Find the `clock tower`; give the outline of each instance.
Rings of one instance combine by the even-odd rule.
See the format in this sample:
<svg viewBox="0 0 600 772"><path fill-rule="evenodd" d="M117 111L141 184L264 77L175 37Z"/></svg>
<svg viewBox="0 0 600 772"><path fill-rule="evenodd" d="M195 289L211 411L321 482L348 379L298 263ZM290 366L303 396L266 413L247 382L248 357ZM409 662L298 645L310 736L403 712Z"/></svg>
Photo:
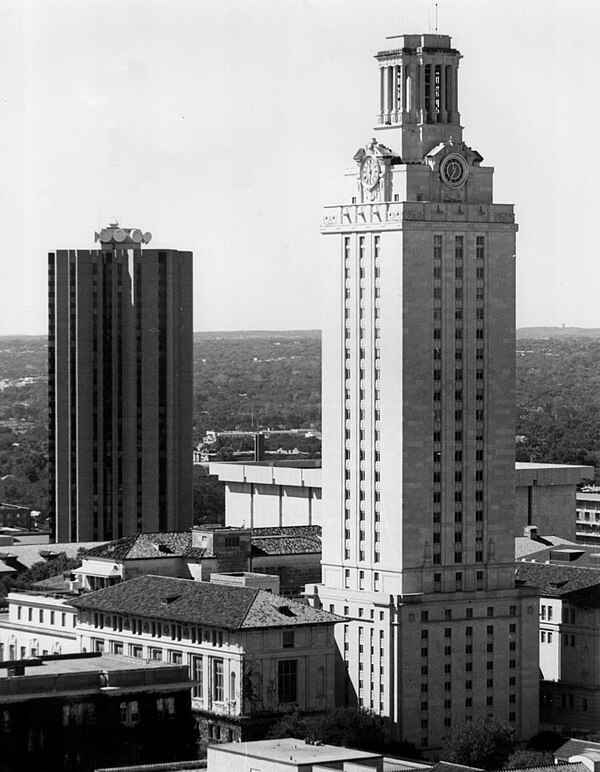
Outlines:
<svg viewBox="0 0 600 772"><path fill-rule="evenodd" d="M309 589L315 603L348 618L339 628L339 701L360 704L390 718L397 737L434 750L454 722L490 715L512 724L523 739L538 731L537 600L515 587L514 574L515 226L513 205L493 203L492 168L481 166L482 156L464 143L458 108L458 54L448 35L428 34L392 37L378 54L380 99L375 135L354 154L354 165L347 173L345 202L325 209L322 231L327 241L326 277L327 297L323 339L323 584Z"/></svg>

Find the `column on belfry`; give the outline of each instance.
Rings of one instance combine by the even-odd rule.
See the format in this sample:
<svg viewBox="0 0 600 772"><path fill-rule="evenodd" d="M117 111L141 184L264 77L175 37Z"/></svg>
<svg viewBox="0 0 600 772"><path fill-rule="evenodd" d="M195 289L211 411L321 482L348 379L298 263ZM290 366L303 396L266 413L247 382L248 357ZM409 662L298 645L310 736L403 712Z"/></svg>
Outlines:
<svg viewBox="0 0 600 772"><path fill-rule="evenodd" d="M438 122L447 123L446 91L446 69L445 65L440 65L440 103L438 117Z"/></svg>

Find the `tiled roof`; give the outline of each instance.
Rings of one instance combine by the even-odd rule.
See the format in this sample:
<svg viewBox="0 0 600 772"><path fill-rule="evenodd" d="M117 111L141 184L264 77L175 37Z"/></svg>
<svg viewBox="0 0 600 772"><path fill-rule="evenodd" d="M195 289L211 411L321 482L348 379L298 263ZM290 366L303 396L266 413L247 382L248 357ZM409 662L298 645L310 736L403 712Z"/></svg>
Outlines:
<svg viewBox="0 0 600 772"><path fill-rule="evenodd" d="M286 526L268 527L252 528L252 535L259 537L282 536L303 536L307 537L314 536L321 536L322 528L318 525L301 525L299 526Z"/></svg>
<svg viewBox="0 0 600 772"><path fill-rule="evenodd" d="M483 772L480 768L444 761L442 760L434 764L428 772Z"/></svg>
<svg viewBox="0 0 600 772"><path fill-rule="evenodd" d="M90 550L98 547L100 542L77 542L75 543L58 543L54 544L42 543L27 545L18 545L14 544L6 547L0 547L0 562L7 561L9 565L16 564L18 570L30 569L34 564L42 562L48 562L53 559L49 554L53 556L64 552L68 558L72 558L76 557L80 549Z"/></svg>
<svg viewBox="0 0 600 772"><path fill-rule="evenodd" d="M511 768L511 772L589 772L588 766L581 762L576 762L574 763L565 763L544 765L540 766ZM498 770L498 772L503 772L502 770Z"/></svg>
<svg viewBox="0 0 600 772"><path fill-rule="evenodd" d="M124 560L166 558L181 557L191 544L191 532L166 532L164 533L141 533L111 542L90 552L89 557L108 558L115 560Z"/></svg>
<svg viewBox="0 0 600 772"><path fill-rule="evenodd" d="M584 755L588 753L596 756L600 751L600 743L575 738L571 738L552 753L558 759L565 759L577 755Z"/></svg>
<svg viewBox="0 0 600 772"><path fill-rule="evenodd" d="M600 573L597 569L542 563L517 562L516 567L516 580L522 582L525 586L538 588L541 595L555 597L559 597L600 584Z"/></svg>
<svg viewBox="0 0 600 772"><path fill-rule="evenodd" d="M321 540L321 526L291 526L286 527L255 528L252 532L252 541L253 555L260 555L313 554L320 553L322 549Z"/></svg>
<svg viewBox="0 0 600 772"><path fill-rule="evenodd" d="M138 559L179 557L196 559L214 557L213 553L203 547L192 547L192 534L187 532L142 533L126 537L97 547L88 552L89 557L116 560L131 560ZM293 526L257 528L251 530L251 541L254 555L310 554L321 553L320 526Z"/></svg>
<svg viewBox="0 0 600 772"><path fill-rule="evenodd" d="M184 551L183 557L186 559L197 559L210 558L215 557L212 551L211 551L206 547L190 547Z"/></svg>
<svg viewBox="0 0 600 772"><path fill-rule="evenodd" d="M305 625L312 624L330 624L341 621L339 617L281 596L252 588L229 586L161 576L144 576L76 598L71 604L77 608L123 614L131 614L156 619L161 619L188 624L206 625L228 629L240 629Z"/></svg>

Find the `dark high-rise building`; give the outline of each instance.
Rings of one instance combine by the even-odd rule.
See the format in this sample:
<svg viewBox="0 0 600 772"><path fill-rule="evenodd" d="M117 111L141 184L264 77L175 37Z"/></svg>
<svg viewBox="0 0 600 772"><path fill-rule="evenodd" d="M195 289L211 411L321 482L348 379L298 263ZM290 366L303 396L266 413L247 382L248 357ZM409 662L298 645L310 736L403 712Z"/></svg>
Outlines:
<svg viewBox="0 0 600 772"><path fill-rule="evenodd" d="M60 250L49 254L49 382L50 515L54 520L55 540L60 542L113 539L140 531L182 530L192 525L191 451L192 447L192 252L142 248L151 235L113 225L96 235L102 248L95 250Z"/></svg>

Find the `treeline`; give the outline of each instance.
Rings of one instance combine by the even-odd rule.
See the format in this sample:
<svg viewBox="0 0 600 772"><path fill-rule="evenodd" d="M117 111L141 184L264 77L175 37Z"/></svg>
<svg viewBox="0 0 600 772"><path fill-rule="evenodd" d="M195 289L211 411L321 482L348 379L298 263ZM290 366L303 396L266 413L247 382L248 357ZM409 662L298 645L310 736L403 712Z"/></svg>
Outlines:
<svg viewBox="0 0 600 772"><path fill-rule="evenodd" d="M600 340L587 338L571 339L523 339L518 341L517 362L517 460L545 463L589 464L595 467L598 475L600 468Z"/></svg>
<svg viewBox="0 0 600 772"><path fill-rule="evenodd" d="M210 333L196 334L194 344L194 439L198 442L207 431L310 428L321 429L321 340L319 331L296 332L228 333Z"/></svg>
<svg viewBox="0 0 600 772"><path fill-rule="evenodd" d="M194 443L198 443L207 431L248 431L304 428L319 431L321 424L321 341L319 331L295 332L225 333L196 333L194 343ZM548 339L519 339L517 357L516 455L518 460L552 463L592 464L600 472L600 339L588 337L569 338L561 337ZM47 425L46 338L0 338L0 416L0 501L25 505L45 513L47 509ZM301 449L316 453L315 438L297 438ZM273 435L269 440L269 448L294 441ZM30 383L22 378L43 378Z"/></svg>

